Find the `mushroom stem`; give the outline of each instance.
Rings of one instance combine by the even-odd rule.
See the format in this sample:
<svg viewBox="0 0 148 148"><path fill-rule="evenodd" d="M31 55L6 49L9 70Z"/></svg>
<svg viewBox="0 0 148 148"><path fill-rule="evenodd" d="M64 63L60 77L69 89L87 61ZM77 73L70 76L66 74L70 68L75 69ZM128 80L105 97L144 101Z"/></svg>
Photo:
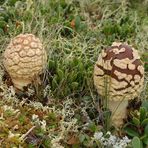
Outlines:
<svg viewBox="0 0 148 148"><path fill-rule="evenodd" d="M23 87L26 86L31 83L31 80L29 79L17 79L19 78L16 79L12 78L12 81L15 87L21 90L23 90Z"/></svg>
<svg viewBox="0 0 148 148"><path fill-rule="evenodd" d="M126 118L127 113L126 115L126 109L128 105L128 100L114 101L112 100L111 102L109 99L108 104L109 108L112 113L111 118L112 124L116 127L121 127L121 126L123 123L123 119Z"/></svg>

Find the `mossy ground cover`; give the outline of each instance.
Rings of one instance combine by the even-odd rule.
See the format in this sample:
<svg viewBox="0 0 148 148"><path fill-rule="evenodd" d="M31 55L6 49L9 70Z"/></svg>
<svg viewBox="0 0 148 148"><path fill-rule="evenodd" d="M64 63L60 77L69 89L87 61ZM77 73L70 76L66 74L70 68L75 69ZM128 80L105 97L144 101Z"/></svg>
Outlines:
<svg viewBox="0 0 148 148"><path fill-rule="evenodd" d="M95 132L101 131L105 132L104 120L103 116L107 111L102 110L99 114L96 109L99 104L99 98L93 84L93 72L94 64L97 59L99 52L104 48L111 45L112 42L117 41L126 42L134 46L139 52L145 65L145 86L140 98L141 100L135 108L131 105L132 110L139 110L140 105L144 101L148 99L148 78L147 74L148 68L148 50L147 46L148 40L148 1L132 0L115 1L111 0L107 1L101 0L42 0L24 0L20 1L16 0L7 0L5 1L0 1L0 51L3 52L11 38L21 33L33 33L41 39L48 54L48 65L46 70L42 76L42 83L39 87L35 85L35 94L31 90L27 90L27 97L23 94L15 95L10 81L3 70L2 59L2 53L0 60L1 71L0 92L0 145L3 147L54 147L90 147L101 147L100 143L95 141L93 137ZM118 131L111 128L112 133L121 137L127 135L122 129Z"/></svg>

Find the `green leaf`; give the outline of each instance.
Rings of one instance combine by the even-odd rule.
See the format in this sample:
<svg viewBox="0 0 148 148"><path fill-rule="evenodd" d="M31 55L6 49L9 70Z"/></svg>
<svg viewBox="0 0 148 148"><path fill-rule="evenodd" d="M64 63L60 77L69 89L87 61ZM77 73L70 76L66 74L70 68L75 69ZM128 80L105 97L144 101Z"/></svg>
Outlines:
<svg viewBox="0 0 148 148"><path fill-rule="evenodd" d="M144 130L144 132L147 136L148 135L148 123Z"/></svg>
<svg viewBox="0 0 148 148"><path fill-rule="evenodd" d="M142 58L142 59L144 62L148 62L148 53L143 53Z"/></svg>
<svg viewBox="0 0 148 148"><path fill-rule="evenodd" d="M73 67L78 65L79 61L79 60L80 59L74 58L71 65Z"/></svg>
<svg viewBox="0 0 148 148"><path fill-rule="evenodd" d="M57 75L54 75L54 77L52 81L52 88L53 90L56 89L57 85L58 87L57 80Z"/></svg>
<svg viewBox="0 0 148 148"><path fill-rule="evenodd" d="M35 146L35 144L28 144L28 148L34 148Z"/></svg>
<svg viewBox="0 0 148 148"><path fill-rule="evenodd" d="M80 30L85 30L87 28L87 24L81 23L80 28Z"/></svg>
<svg viewBox="0 0 148 148"><path fill-rule="evenodd" d="M97 127L94 122L93 122L89 124L89 129L93 132L95 132L97 129Z"/></svg>
<svg viewBox="0 0 148 148"><path fill-rule="evenodd" d="M0 34L3 34L4 32L4 31L1 27L0 29Z"/></svg>
<svg viewBox="0 0 148 148"><path fill-rule="evenodd" d="M4 21L0 21L0 28L2 28L6 26L6 22Z"/></svg>
<svg viewBox="0 0 148 148"><path fill-rule="evenodd" d="M49 60L48 63L48 67L50 71L52 69L55 68L55 64L56 65L54 61L53 60Z"/></svg>
<svg viewBox="0 0 148 148"><path fill-rule="evenodd" d="M68 75L68 82L71 83L74 81L75 81L75 73L73 72L72 71L70 75Z"/></svg>
<svg viewBox="0 0 148 148"><path fill-rule="evenodd" d="M71 86L73 90L74 89L77 89L78 85L79 85L78 82L72 82Z"/></svg>
<svg viewBox="0 0 148 148"><path fill-rule="evenodd" d="M26 119L25 115L21 115L19 118L19 121L22 125L25 121L25 117Z"/></svg>
<svg viewBox="0 0 148 148"><path fill-rule="evenodd" d="M126 127L124 129L127 134L132 137L136 137L135 136L139 137L139 133L136 131L130 128Z"/></svg>
<svg viewBox="0 0 148 148"><path fill-rule="evenodd" d="M144 100L146 101L143 101L141 106L144 107L148 112L148 100Z"/></svg>
<svg viewBox="0 0 148 148"><path fill-rule="evenodd" d="M142 122L146 117L146 109L144 107L140 107L140 121Z"/></svg>
<svg viewBox="0 0 148 148"><path fill-rule="evenodd" d="M12 5L10 6L15 5L16 2L20 0L8 0L9 5Z"/></svg>
<svg viewBox="0 0 148 148"><path fill-rule="evenodd" d="M147 145L148 145L148 136L147 136L143 139L143 143Z"/></svg>
<svg viewBox="0 0 148 148"><path fill-rule="evenodd" d="M76 81L77 77L77 72L74 71L73 70L69 76L68 81L70 84L71 82Z"/></svg>
<svg viewBox="0 0 148 148"><path fill-rule="evenodd" d="M62 80L64 77L63 71L61 69L57 69L57 73L59 77L59 80Z"/></svg>
<svg viewBox="0 0 148 148"><path fill-rule="evenodd" d="M85 101L90 101L91 100L91 96L87 95L89 96L84 96L83 99Z"/></svg>
<svg viewBox="0 0 148 148"><path fill-rule="evenodd" d="M134 117L133 117L132 121L136 126L140 125L140 120L138 118Z"/></svg>
<svg viewBox="0 0 148 148"><path fill-rule="evenodd" d="M75 21L75 26L77 30L79 29L81 20L80 17L81 16L76 16Z"/></svg>
<svg viewBox="0 0 148 148"><path fill-rule="evenodd" d="M79 70L79 71L83 71L84 69L84 65L80 60L78 64Z"/></svg>
<svg viewBox="0 0 148 148"><path fill-rule="evenodd" d="M0 21L4 21L4 17L2 16L0 16Z"/></svg>
<svg viewBox="0 0 148 148"><path fill-rule="evenodd" d="M80 134L79 137L80 142L81 142L82 144L85 139L86 138L84 134Z"/></svg>
<svg viewBox="0 0 148 148"><path fill-rule="evenodd" d="M147 118L143 120L141 124L143 126L147 125L148 123L148 118Z"/></svg>
<svg viewBox="0 0 148 148"><path fill-rule="evenodd" d="M138 137L134 137L132 140L132 144L133 148L141 148L141 143L139 138Z"/></svg>

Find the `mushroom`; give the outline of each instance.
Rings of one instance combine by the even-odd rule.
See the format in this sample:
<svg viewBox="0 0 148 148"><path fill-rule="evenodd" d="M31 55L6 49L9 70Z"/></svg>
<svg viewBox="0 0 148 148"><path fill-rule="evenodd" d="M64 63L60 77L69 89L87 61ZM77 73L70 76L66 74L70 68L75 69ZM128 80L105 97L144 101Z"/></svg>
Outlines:
<svg viewBox="0 0 148 148"><path fill-rule="evenodd" d="M11 40L11 41L4 52L4 54L3 63L6 70L10 76L15 87L16 88L22 90L23 90L23 87L26 86L31 83L39 77L39 74L41 74L45 68L46 67L47 55L40 40L32 34L20 34Z"/></svg>
<svg viewBox="0 0 148 148"><path fill-rule="evenodd" d="M95 62L94 71L94 84L96 88L99 95L102 96L106 96L107 94L108 102L107 100L108 108L111 110L112 114L111 118L112 124L116 127L121 127L123 123L123 119L126 118L126 109L128 105L128 100L134 99L135 98L139 96L143 88L144 78L144 68L137 51L131 46L127 44L114 42L111 47L107 48L101 52L96 63Z"/></svg>

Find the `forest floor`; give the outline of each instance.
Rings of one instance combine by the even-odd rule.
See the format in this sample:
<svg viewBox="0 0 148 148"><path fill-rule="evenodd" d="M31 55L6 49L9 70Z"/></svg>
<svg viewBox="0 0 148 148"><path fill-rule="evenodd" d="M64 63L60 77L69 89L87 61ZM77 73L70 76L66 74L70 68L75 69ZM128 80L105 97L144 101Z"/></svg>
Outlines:
<svg viewBox="0 0 148 148"><path fill-rule="evenodd" d="M7 0L5 1L0 1L0 49L1 53L0 62L0 147L5 148L13 148L17 147L21 148L98 148L122 148L127 147L142 148L148 146L148 67L148 0L124 0L120 1L108 0L52 0L24 0L20 1L16 0ZM126 42L138 50L145 67L145 82L143 91L138 101L136 100L133 104L129 104L130 109L128 118L121 129L116 129L112 126L105 128L105 116L107 111L100 107L103 110L99 113L97 110L100 100L93 83L93 71L95 63L101 50L111 45L113 41L120 42ZM48 65L45 73L41 76L42 84L35 87L33 85L26 91L27 95L21 94L19 95L15 94L15 90L9 78L4 70L2 62L3 53L11 38L21 33L32 33L41 39L48 54ZM129 123L133 125L128 127Z"/></svg>

